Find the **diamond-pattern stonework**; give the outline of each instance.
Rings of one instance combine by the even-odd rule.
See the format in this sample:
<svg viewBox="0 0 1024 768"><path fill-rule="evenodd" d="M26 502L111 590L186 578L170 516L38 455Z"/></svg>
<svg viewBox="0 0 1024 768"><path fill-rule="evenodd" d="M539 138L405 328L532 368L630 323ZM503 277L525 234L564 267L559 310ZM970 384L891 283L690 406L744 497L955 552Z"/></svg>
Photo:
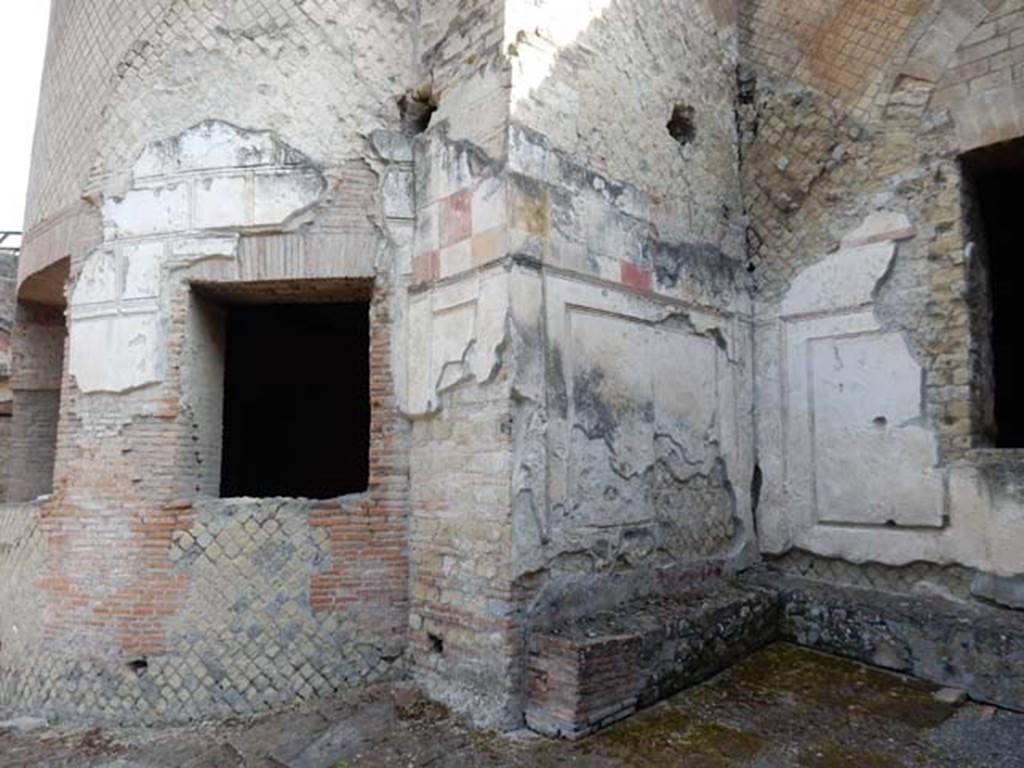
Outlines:
<svg viewBox="0 0 1024 768"><path fill-rule="evenodd" d="M926 5L924 0L756 0L741 4L741 33L744 38L746 55L770 74L806 83L853 107L867 108L880 88L881 77L912 25Z"/></svg>
<svg viewBox="0 0 1024 768"><path fill-rule="evenodd" d="M169 556L175 571L191 584L184 598L185 608L165 622L168 652L141 657L73 658L63 648L37 643L38 629L33 623L39 604L32 586L40 566L44 540L38 532L38 511L29 507L3 511L0 598L12 611L2 623L4 660L0 668L0 712L37 711L68 718L110 721L182 721L213 715L241 714L317 697L340 689L398 678L405 667L401 642L353 614L314 611L310 584L332 564L330 533L324 526L311 522L312 503L289 501L210 502L196 512L193 526L173 533Z"/></svg>
<svg viewBox="0 0 1024 768"><path fill-rule="evenodd" d="M607 613L671 597L711 576L739 573L767 561L837 589L856 583L913 605L923 590L975 611L984 599L1019 607L1024 569L1021 453L990 449L1000 413L993 336L1002 255L986 214L991 189L976 151L1024 132L1024 0L138 0L55 0L14 318L9 499L26 503L0 510L0 709L72 721L167 721L260 711L375 681L405 678L484 728L522 728L531 636ZM344 304L359 325L244 333L255 354L239 367L238 305ZM271 492L330 496L343 469L359 492L332 500L228 499L236 468L253 477L315 473L317 483L274 486ZM239 469L232 445L258 446L252 433L268 439ZM308 432L292 406L311 406Z"/></svg>
<svg viewBox="0 0 1024 768"><path fill-rule="evenodd" d="M398 115L393 99L404 90L412 62L412 2L317 0L302 3L274 0L241 3L216 0L138 0L129 4L112 0L64 0L54 17L45 85L41 96L39 129L33 156L35 169L29 191L26 230L78 202L80 185L99 185L109 174L123 171L145 142L215 116L240 125L265 125L265 103L282 98L288 103L277 111L278 129L302 150L322 160L335 161L355 155L363 134ZM219 75L197 87L199 75L212 66Z"/></svg>

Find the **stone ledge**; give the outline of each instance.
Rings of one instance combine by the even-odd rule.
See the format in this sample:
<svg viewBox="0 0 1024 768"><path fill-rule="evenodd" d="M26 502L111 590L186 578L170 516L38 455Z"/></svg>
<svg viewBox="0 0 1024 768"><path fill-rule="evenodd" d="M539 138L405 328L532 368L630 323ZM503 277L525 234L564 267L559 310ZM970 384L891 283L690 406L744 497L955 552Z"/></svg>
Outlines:
<svg viewBox="0 0 1024 768"><path fill-rule="evenodd" d="M785 577L759 575L754 581L778 590L782 601L781 631L784 638L804 646L966 690L972 699L1024 712L1024 620L1019 612L952 602L938 597L899 595Z"/></svg>
<svg viewBox="0 0 1024 768"><path fill-rule="evenodd" d="M537 733L576 740L588 736L685 689L701 683L774 640L783 640L966 691L972 699L1024 712L1024 623L1019 612L950 601L933 596L899 595L759 572L731 581L713 580L673 597L633 601L615 609L531 634L528 659L527 725Z"/></svg>
<svg viewBox="0 0 1024 768"><path fill-rule="evenodd" d="M779 605L777 594L770 588L715 581L672 598L637 601L587 619L567 623L531 637L529 646L527 724L531 729L546 735L577 739L593 733L663 699L707 679L778 637Z"/></svg>

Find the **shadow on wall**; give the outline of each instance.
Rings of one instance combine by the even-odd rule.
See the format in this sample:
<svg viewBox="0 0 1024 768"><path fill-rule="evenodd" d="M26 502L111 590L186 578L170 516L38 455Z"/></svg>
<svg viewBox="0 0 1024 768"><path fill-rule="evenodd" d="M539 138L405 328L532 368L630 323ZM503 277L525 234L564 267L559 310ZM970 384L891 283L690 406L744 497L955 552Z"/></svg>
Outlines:
<svg viewBox="0 0 1024 768"><path fill-rule="evenodd" d="M13 343L13 413L10 432L8 471L8 502L28 502L53 491L61 392L64 369L65 342L67 337L65 288L70 268L70 257L65 257L24 280L18 292Z"/></svg>

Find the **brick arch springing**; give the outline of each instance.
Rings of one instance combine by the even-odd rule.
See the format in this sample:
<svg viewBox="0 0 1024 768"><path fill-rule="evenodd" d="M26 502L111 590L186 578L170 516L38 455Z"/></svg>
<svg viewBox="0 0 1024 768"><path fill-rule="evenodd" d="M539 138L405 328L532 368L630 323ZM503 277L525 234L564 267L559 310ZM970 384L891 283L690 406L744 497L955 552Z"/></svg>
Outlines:
<svg viewBox="0 0 1024 768"><path fill-rule="evenodd" d="M965 151L1024 135L1024 4L1016 0L968 0L956 3L940 0L925 14L906 55L891 73L886 115L910 113L919 117L929 110L948 108L955 124L959 151Z"/></svg>

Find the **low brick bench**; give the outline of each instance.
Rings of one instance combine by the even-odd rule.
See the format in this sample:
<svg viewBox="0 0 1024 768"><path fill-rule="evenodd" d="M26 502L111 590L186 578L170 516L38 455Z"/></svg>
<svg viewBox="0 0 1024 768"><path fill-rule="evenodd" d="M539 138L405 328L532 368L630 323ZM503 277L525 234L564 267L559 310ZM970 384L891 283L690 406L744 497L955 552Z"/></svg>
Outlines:
<svg viewBox="0 0 1024 768"><path fill-rule="evenodd" d="M531 729L546 735L575 739L589 735L667 697L703 681L778 638L781 608L777 593L770 588L715 581L669 599L650 599L628 603L613 611L558 626L531 636L529 646L529 695L526 720Z"/></svg>
<svg viewBox="0 0 1024 768"><path fill-rule="evenodd" d="M956 602L937 597L899 595L783 576L775 573L755 572L738 581L712 581L673 598L633 601L613 610L532 634L529 641L527 722L530 728L545 735L574 739L586 736L709 678L772 641L783 640L964 690L975 700L1024 712L1024 612Z"/></svg>

